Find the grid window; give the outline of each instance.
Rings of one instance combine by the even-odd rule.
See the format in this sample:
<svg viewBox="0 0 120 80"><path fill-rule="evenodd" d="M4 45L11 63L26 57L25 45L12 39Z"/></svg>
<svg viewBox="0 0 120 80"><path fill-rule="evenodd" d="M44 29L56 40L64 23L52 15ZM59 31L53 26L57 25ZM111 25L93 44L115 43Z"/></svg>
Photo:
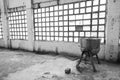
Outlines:
<svg viewBox="0 0 120 80"><path fill-rule="evenodd" d="M105 0L91 0L87 1L83 1L72 3L59 5L49 6L51 7L34 8L34 18L35 26L34 24L35 32L35 40L39 40L56 41L61 41L78 42L79 37L80 38L99 38L101 39L101 43L104 43L105 35L105 30L106 12L106 7L107 1ZM80 25L83 26L83 30L81 31L76 31L75 28L76 25ZM35 5L39 4L38 2L37 4L33 4Z"/></svg>
<svg viewBox="0 0 120 80"><path fill-rule="evenodd" d="M22 7L10 8L9 9L9 14L8 12L9 16L9 26L10 30L9 28L10 32L10 39L14 39L27 40L28 38L28 34L27 30L28 32L27 27L27 20L25 6L20 6Z"/></svg>
<svg viewBox="0 0 120 80"><path fill-rule="evenodd" d="M0 39L3 39L3 34L2 23L1 12L0 10Z"/></svg>

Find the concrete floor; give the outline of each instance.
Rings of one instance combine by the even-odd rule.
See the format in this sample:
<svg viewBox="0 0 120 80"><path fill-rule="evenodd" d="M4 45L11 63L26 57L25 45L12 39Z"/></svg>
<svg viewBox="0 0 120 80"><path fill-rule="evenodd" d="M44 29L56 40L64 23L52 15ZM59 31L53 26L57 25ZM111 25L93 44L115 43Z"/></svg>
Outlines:
<svg viewBox="0 0 120 80"><path fill-rule="evenodd" d="M102 64L101 65L95 64L98 71L99 72L94 73L92 70L92 68L90 64L86 65L82 62L80 66L81 66L82 72L83 73L79 73L76 69L75 67L77 60L71 60L67 58L61 56L43 55L36 54L32 52L26 52L18 50L14 50L0 49L0 80L120 80L120 64L115 64L104 62L102 60ZM64 71L67 68L71 68L71 73L67 75Z"/></svg>

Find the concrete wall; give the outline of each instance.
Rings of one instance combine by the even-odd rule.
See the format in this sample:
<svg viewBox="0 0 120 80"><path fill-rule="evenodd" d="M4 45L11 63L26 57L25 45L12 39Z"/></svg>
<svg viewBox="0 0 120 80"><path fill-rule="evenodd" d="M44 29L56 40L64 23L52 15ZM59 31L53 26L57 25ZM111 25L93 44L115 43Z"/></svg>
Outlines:
<svg viewBox="0 0 120 80"><path fill-rule="evenodd" d="M107 17L107 22L106 27L107 25L106 30L106 52L105 57L107 60L111 60L116 61L118 59L119 51L119 36L120 22L120 8L119 10L120 6L120 0L108 0L108 4L107 8L108 6L107 14L108 12Z"/></svg>
<svg viewBox="0 0 120 80"><path fill-rule="evenodd" d="M8 0L8 4L9 8L19 7L20 6L26 5L26 0Z"/></svg>
<svg viewBox="0 0 120 80"><path fill-rule="evenodd" d="M5 47L5 43L3 39L0 39L0 47Z"/></svg>
<svg viewBox="0 0 120 80"><path fill-rule="evenodd" d="M8 43L6 44L12 48L17 48L24 49L32 51L34 50L37 51L52 51L60 53L58 54L66 53L70 55L75 55L79 56L81 53L81 52L79 45L78 47L79 43L66 42L47 41L34 41L34 32L33 19L32 15L33 17L32 3L31 5L32 1L34 3L42 2L41 5L42 6L46 6L53 5L57 4L57 0L26 0L8 0L7 3L9 8L17 7L19 6L26 5L27 9L27 14L28 12L27 16L28 34L28 40L9 40L8 38ZM107 20L106 31L106 44L101 44L101 48L99 54L99 56L101 59L112 60L116 61L118 58L118 45L119 27L120 21L119 23L120 14L119 16L120 12L119 9L120 5L120 1L118 0L108 0ZM74 2L79 1L81 0L60 0L60 4ZM6 43L6 41L2 40L0 40L0 46L5 47ZM111 49L110 46L113 45L114 45L114 49L112 53L113 53L112 58L110 58L111 52L110 53ZM114 17L115 22L113 26L111 26L111 19L112 21ZM9 27L6 25L4 25L4 27ZM8 36L8 34L5 34L5 36ZM4 1L5 0L0 0L0 1ZM4 15L3 15L4 17L6 16ZM6 23L5 21L4 24ZM1 4L3 4L2 2ZM114 2L115 1L117 2ZM115 35L117 36L114 36Z"/></svg>

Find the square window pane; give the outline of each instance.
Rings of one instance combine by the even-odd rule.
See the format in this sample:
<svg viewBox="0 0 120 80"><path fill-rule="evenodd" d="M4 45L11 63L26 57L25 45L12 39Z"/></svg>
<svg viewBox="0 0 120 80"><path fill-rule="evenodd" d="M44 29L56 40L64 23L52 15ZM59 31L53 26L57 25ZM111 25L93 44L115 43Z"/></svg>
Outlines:
<svg viewBox="0 0 120 80"><path fill-rule="evenodd" d="M98 21L96 20L92 20L92 24L94 25L98 23Z"/></svg>
<svg viewBox="0 0 120 80"><path fill-rule="evenodd" d="M84 20L83 23L85 25L90 25L90 20Z"/></svg>
<svg viewBox="0 0 120 80"><path fill-rule="evenodd" d="M92 4L92 2L90 1L85 2L87 3L87 6L91 6Z"/></svg>
<svg viewBox="0 0 120 80"><path fill-rule="evenodd" d="M68 13L68 11L66 9L64 12L64 15L67 15Z"/></svg>
<svg viewBox="0 0 120 80"><path fill-rule="evenodd" d="M59 31L63 31L63 27L59 27Z"/></svg>
<svg viewBox="0 0 120 80"><path fill-rule="evenodd" d="M92 26L92 31L97 31L97 26Z"/></svg>
<svg viewBox="0 0 120 80"><path fill-rule="evenodd" d="M71 21L70 20L69 25L75 25L75 21Z"/></svg>
<svg viewBox="0 0 120 80"><path fill-rule="evenodd" d="M83 19L83 15L76 15L76 19Z"/></svg>
<svg viewBox="0 0 120 80"><path fill-rule="evenodd" d="M50 26L50 24L48 23L46 23L46 26Z"/></svg>
<svg viewBox="0 0 120 80"><path fill-rule="evenodd" d="M73 8L73 4L69 4L69 9Z"/></svg>
<svg viewBox="0 0 120 80"><path fill-rule="evenodd" d="M63 15L63 11L59 11L59 15Z"/></svg>
<svg viewBox="0 0 120 80"><path fill-rule="evenodd" d="M100 4L106 4L106 0L100 0Z"/></svg>
<svg viewBox="0 0 120 80"><path fill-rule="evenodd" d="M54 28L52 27L51 26L50 31L54 31Z"/></svg>
<svg viewBox="0 0 120 80"><path fill-rule="evenodd" d="M46 37L43 36L43 40L46 40Z"/></svg>
<svg viewBox="0 0 120 80"><path fill-rule="evenodd" d="M68 9L68 5L64 5L64 9Z"/></svg>
<svg viewBox="0 0 120 80"><path fill-rule="evenodd" d="M76 3L74 4L75 8L79 8L79 3Z"/></svg>
<svg viewBox="0 0 120 80"><path fill-rule="evenodd" d="M72 42L73 42L73 38L71 37L69 37L69 41Z"/></svg>
<svg viewBox="0 0 120 80"><path fill-rule="evenodd" d="M105 5L101 5L103 6L100 6L100 11L105 11L106 8Z"/></svg>
<svg viewBox="0 0 120 80"><path fill-rule="evenodd" d="M90 37L90 32L85 32L85 36L87 37Z"/></svg>
<svg viewBox="0 0 120 80"><path fill-rule="evenodd" d="M63 21L59 22L59 26L63 26L63 22L61 22Z"/></svg>
<svg viewBox="0 0 120 80"><path fill-rule="evenodd" d="M59 8L59 10L62 10L63 9L63 5L60 5Z"/></svg>
<svg viewBox="0 0 120 80"><path fill-rule="evenodd" d="M78 14L79 13L79 9L74 9L74 14Z"/></svg>
<svg viewBox="0 0 120 80"><path fill-rule="evenodd" d="M68 41L68 38L66 37L64 37L64 41Z"/></svg>
<svg viewBox="0 0 120 80"><path fill-rule="evenodd" d="M90 19L91 17L91 15L89 14L84 14L84 19Z"/></svg>
<svg viewBox="0 0 120 80"><path fill-rule="evenodd" d="M68 27L64 27L64 31L68 31Z"/></svg>
<svg viewBox="0 0 120 80"><path fill-rule="evenodd" d="M73 36L73 32L69 32L69 36Z"/></svg>
<svg viewBox="0 0 120 80"><path fill-rule="evenodd" d="M59 37L59 41L63 41L63 37Z"/></svg>
<svg viewBox="0 0 120 80"><path fill-rule="evenodd" d="M99 14L99 18L105 18L105 12L100 12Z"/></svg>
<svg viewBox="0 0 120 80"><path fill-rule="evenodd" d="M105 24L105 19L100 19L99 22L99 24Z"/></svg>
<svg viewBox="0 0 120 80"><path fill-rule="evenodd" d="M49 15L49 13L46 13L46 17L50 16ZM40 14L40 16L41 16L41 15Z"/></svg>
<svg viewBox="0 0 120 80"><path fill-rule="evenodd" d="M101 38L101 43L104 43L104 38Z"/></svg>
<svg viewBox="0 0 120 80"><path fill-rule="evenodd" d="M38 40L42 40L42 36L41 38L40 35Z"/></svg>
<svg viewBox="0 0 120 80"><path fill-rule="evenodd" d="M50 12L50 16L53 16L53 12Z"/></svg>
<svg viewBox="0 0 120 80"><path fill-rule="evenodd" d="M39 17L38 22L41 22L41 18L40 19Z"/></svg>
<svg viewBox="0 0 120 80"><path fill-rule="evenodd" d="M93 3L93 5L98 5L99 1L100 0L94 0Z"/></svg>
<svg viewBox="0 0 120 80"><path fill-rule="evenodd" d="M64 32L64 36L68 36L68 32Z"/></svg>
<svg viewBox="0 0 120 80"><path fill-rule="evenodd" d="M104 31L104 29L105 31L104 26L99 26L99 31Z"/></svg>
<svg viewBox="0 0 120 80"><path fill-rule="evenodd" d="M58 37L55 37L55 41L58 41Z"/></svg>
<svg viewBox="0 0 120 80"><path fill-rule="evenodd" d="M83 26L83 30L86 31L90 31L90 26Z"/></svg>
<svg viewBox="0 0 120 80"><path fill-rule="evenodd" d="M73 10L69 10L69 14L73 14Z"/></svg>
<svg viewBox="0 0 120 80"><path fill-rule="evenodd" d="M58 27L55 27L55 31L58 31Z"/></svg>
<svg viewBox="0 0 120 80"><path fill-rule="evenodd" d="M54 6L54 10L58 10L58 6Z"/></svg>
<svg viewBox="0 0 120 80"><path fill-rule="evenodd" d="M54 12L54 15L57 16L58 16L58 12Z"/></svg>
<svg viewBox="0 0 120 80"><path fill-rule="evenodd" d="M93 13L92 17L94 18L98 18L98 13Z"/></svg>
<svg viewBox="0 0 120 80"><path fill-rule="evenodd" d="M47 26L46 31L49 31L49 27L48 28ZM41 29L41 28L40 27L40 29Z"/></svg>
<svg viewBox="0 0 120 80"><path fill-rule="evenodd" d="M61 16L60 15L59 20L63 20L63 16Z"/></svg>
<svg viewBox="0 0 120 80"><path fill-rule="evenodd" d="M104 37L104 32L99 32L98 35L100 37Z"/></svg>
<svg viewBox="0 0 120 80"><path fill-rule="evenodd" d="M93 7L93 12L99 11L98 10L98 6L94 6L96 7Z"/></svg>
<svg viewBox="0 0 120 80"><path fill-rule="evenodd" d="M76 21L76 25L83 25L82 22L83 21Z"/></svg>
<svg viewBox="0 0 120 80"><path fill-rule="evenodd" d="M83 37L84 36L84 32L80 32L80 36Z"/></svg>
<svg viewBox="0 0 120 80"><path fill-rule="evenodd" d="M55 36L58 36L58 32L55 32Z"/></svg>
<svg viewBox="0 0 120 80"><path fill-rule="evenodd" d="M68 21L64 21L64 24L65 26L68 25Z"/></svg>
<svg viewBox="0 0 120 80"><path fill-rule="evenodd" d="M58 17L54 17L55 21L58 21Z"/></svg>
<svg viewBox="0 0 120 80"><path fill-rule="evenodd" d="M80 9L80 13L85 13L85 8L81 8L83 9Z"/></svg>
<svg viewBox="0 0 120 80"><path fill-rule="evenodd" d="M37 35L35 39L38 40L38 36Z"/></svg>
<svg viewBox="0 0 120 80"><path fill-rule="evenodd" d="M38 9L36 9L35 8L34 13L37 13Z"/></svg>
<svg viewBox="0 0 120 80"><path fill-rule="evenodd" d="M97 37L97 32L91 32L91 37Z"/></svg>
<svg viewBox="0 0 120 80"><path fill-rule="evenodd" d="M54 37L51 37L51 41L55 40L54 39Z"/></svg>
<svg viewBox="0 0 120 80"><path fill-rule="evenodd" d="M34 17L37 18L37 14L35 14Z"/></svg>
<svg viewBox="0 0 120 80"><path fill-rule="evenodd" d="M64 16L64 20L68 20L68 16Z"/></svg>
<svg viewBox="0 0 120 80"><path fill-rule="evenodd" d="M78 42L78 38L74 38L74 42Z"/></svg>
<svg viewBox="0 0 120 80"><path fill-rule="evenodd" d="M74 32L74 36L78 36L78 32Z"/></svg>
<svg viewBox="0 0 120 80"><path fill-rule="evenodd" d="M51 32L51 36L54 36L54 32Z"/></svg>
<svg viewBox="0 0 120 80"><path fill-rule="evenodd" d="M55 22L55 26L58 26L58 22Z"/></svg>
<svg viewBox="0 0 120 80"><path fill-rule="evenodd" d="M50 11L53 11L53 7L50 7Z"/></svg>
<svg viewBox="0 0 120 80"><path fill-rule="evenodd" d="M45 12L45 8L42 8L42 12Z"/></svg>
<svg viewBox="0 0 120 80"><path fill-rule="evenodd" d="M49 8L46 8L46 12L50 11L49 10Z"/></svg>
<svg viewBox="0 0 120 80"><path fill-rule="evenodd" d="M85 2L81 2L80 5L80 7L85 7Z"/></svg>
<svg viewBox="0 0 120 80"><path fill-rule="evenodd" d="M46 34L46 32L43 32L43 36L47 35Z"/></svg>
<svg viewBox="0 0 120 80"><path fill-rule="evenodd" d="M63 36L63 32L59 32L59 36Z"/></svg>
<svg viewBox="0 0 120 80"><path fill-rule="evenodd" d="M75 20L75 15L70 15L69 18L69 20Z"/></svg>

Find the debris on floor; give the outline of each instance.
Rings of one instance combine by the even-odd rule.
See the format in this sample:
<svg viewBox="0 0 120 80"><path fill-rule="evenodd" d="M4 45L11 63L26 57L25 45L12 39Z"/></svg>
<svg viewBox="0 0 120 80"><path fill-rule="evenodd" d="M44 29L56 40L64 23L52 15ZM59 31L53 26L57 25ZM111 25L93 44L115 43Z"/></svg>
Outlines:
<svg viewBox="0 0 120 80"><path fill-rule="evenodd" d="M77 60L71 60L61 56L56 55L58 56L43 55L35 54L32 52L15 51L5 50L7 49L3 50L2 51L0 55L0 80L120 80L120 64L116 64L110 63L103 61L102 60L100 65L96 63L95 64L97 70L99 70L95 73L93 72L92 67L90 64L84 64L84 62L83 62L79 65L82 70L82 72L81 73L76 70L76 66ZM65 73L66 69L68 74Z"/></svg>

